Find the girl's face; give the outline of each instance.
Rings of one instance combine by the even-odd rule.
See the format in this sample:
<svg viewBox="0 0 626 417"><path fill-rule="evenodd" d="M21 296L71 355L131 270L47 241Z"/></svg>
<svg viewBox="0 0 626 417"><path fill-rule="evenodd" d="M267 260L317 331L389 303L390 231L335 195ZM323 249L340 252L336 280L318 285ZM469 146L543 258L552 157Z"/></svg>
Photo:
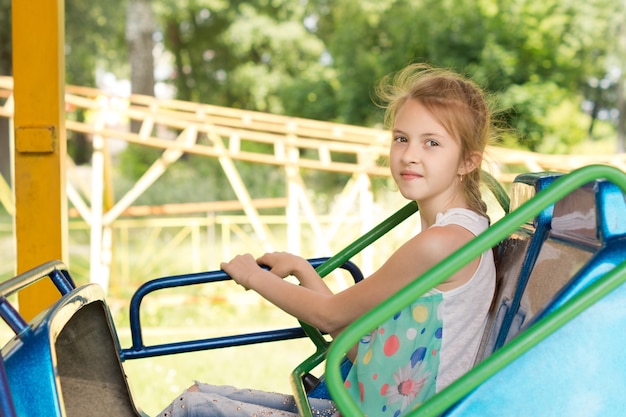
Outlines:
<svg viewBox="0 0 626 417"><path fill-rule="evenodd" d="M390 166L392 175L402 194L405 198L417 201L421 206L425 205L431 207L438 212L442 212L451 207L465 206L461 191L460 174L466 173L462 170L460 145L419 101L410 98L398 109L395 120L393 132L393 138L390 150Z"/></svg>

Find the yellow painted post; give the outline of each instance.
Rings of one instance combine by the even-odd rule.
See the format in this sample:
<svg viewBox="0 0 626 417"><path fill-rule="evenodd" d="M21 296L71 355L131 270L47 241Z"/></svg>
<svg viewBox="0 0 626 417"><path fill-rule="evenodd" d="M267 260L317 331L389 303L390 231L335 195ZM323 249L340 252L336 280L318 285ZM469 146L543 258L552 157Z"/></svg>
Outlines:
<svg viewBox="0 0 626 417"><path fill-rule="evenodd" d="M14 151L15 228L17 247L17 271L21 273L46 261L59 259L67 262L67 204L65 188L65 169L66 147L64 96L65 82L64 39L64 0L30 0L12 2L13 65L15 109L14 116L15 142ZM25 319L29 320L59 297L58 292L49 281L44 280L20 292L18 301L20 310Z"/></svg>

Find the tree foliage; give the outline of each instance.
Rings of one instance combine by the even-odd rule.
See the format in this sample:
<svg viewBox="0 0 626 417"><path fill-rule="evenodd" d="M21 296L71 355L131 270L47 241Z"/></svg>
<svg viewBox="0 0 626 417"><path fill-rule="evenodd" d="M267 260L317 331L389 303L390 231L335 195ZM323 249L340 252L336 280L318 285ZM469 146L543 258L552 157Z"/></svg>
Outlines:
<svg viewBox="0 0 626 417"><path fill-rule="evenodd" d="M562 152L588 137L599 109L619 106L626 60L616 38L626 14L621 3L610 0L510 0L478 0L474 2L455 0L155 0L151 2L158 30L153 38L164 47L171 59L172 71L164 81L172 85L179 99L310 118L369 126L381 123L381 111L371 101L372 86L383 76L413 62L419 61L452 68L471 76L499 101L501 118L516 135L502 139L506 145L547 152ZM104 68L122 78L129 74L124 36L127 0L123 2L66 0L66 43L67 83L94 86L96 68ZM10 1L0 0L0 37L7 38L6 16L10 14ZM610 87L595 88L617 72ZM0 56L6 56L8 43L2 42Z"/></svg>
<svg viewBox="0 0 626 417"><path fill-rule="evenodd" d="M8 75L12 74L12 38L11 33L12 29L11 20L11 0L0 0L0 75Z"/></svg>
<svg viewBox="0 0 626 417"><path fill-rule="evenodd" d="M253 1L232 1L209 0L190 2L184 8L173 10L178 4L165 3L160 10L165 45L173 55L175 72L172 81L178 92L178 98L241 108L283 114L297 110L295 103L309 97L308 93L302 96L304 91L323 95L334 75L331 70L322 66L319 62L325 48L320 39L305 28L304 22L306 10L302 3L288 0L274 1L259 0ZM310 113L300 115L307 117L316 117L316 111L312 108Z"/></svg>
<svg viewBox="0 0 626 417"><path fill-rule="evenodd" d="M487 89L499 105L499 117L512 133L501 137L502 144L544 152L567 152L571 147L588 138L593 121L580 105L586 100L593 100L597 93L587 85L590 78L602 79L608 71L615 37L611 33L619 19L619 8L612 0L543 0L481 0L474 2L458 0L327 0L306 1L277 0L167 0L154 3L165 46L172 56L174 70L170 79L177 92L177 98L247 109L368 126L381 123L381 110L371 102L373 85L385 75L417 61L453 68L470 76ZM321 174L309 173L315 183L332 190L332 180ZM605 93L602 100L596 99L596 107L615 105Z"/></svg>
<svg viewBox="0 0 626 417"><path fill-rule="evenodd" d="M165 33L165 44L175 58L175 72L172 80L180 98L242 108L370 126L380 122L380 111L370 100L373 84L383 76L412 62L421 61L467 73L500 100L503 120L517 132L518 139L506 143L534 150L563 150L563 146L543 146L547 138L570 145L585 138L590 121L580 108L589 78L602 78L609 68L605 60L610 54L614 38L611 34L619 7L610 0L547 0L540 2L530 0L465 2L460 0L322 0L312 1L264 0L244 1L198 0L193 2L163 2L159 13Z"/></svg>
<svg viewBox="0 0 626 417"><path fill-rule="evenodd" d="M606 20L617 12L615 4L605 0L582 2L574 0L549 0L538 2L529 0L464 2L455 0L439 1L384 0L376 1L327 0L320 13L320 35L330 50L341 87L337 93L341 118L348 123L373 124L379 116L365 101L372 83L390 71L394 71L411 62L422 61L467 73L495 95L505 107L501 115L520 137L518 145L537 151L547 136L556 136L571 144L574 137L579 140L586 137L578 132L572 137L571 126L566 117L558 123L545 124L545 119L566 101L579 104L589 76L600 76L608 70L604 61L615 38L608 36ZM571 117L579 120L585 117L579 108L570 105Z"/></svg>
<svg viewBox="0 0 626 417"><path fill-rule="evenodd" d="M128 72L126 63L128 58L125 50L124 33L125 11L118 2L104 1L91 2L82 0L65 0L65 39L66 83L74 85L91 86L96 86L96 74L98 69L112 71L121 76L127 76Z"/></svg>

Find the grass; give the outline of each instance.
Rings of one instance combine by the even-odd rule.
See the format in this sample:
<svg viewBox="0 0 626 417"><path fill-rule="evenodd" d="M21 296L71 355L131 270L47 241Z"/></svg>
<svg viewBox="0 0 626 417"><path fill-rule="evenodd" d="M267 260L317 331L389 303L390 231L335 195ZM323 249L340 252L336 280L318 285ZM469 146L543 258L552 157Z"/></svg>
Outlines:
<svg viewBox="0 0 626 417"><path fill-rule="evenodd" d="M244 347L233 348L202 352L128 361L124 364L136 404L150 416L154 416L195 380L215 384L232 385L243 388L255 388L286 393L291 393L289 376L294 367L308 356L311 343L306 340L298 340Z"/></svg>
<svg viewBox="0 0 626 417"><path fill-rule="evenodd" d="M157 357L152 358L127 360L124 365L136 404L149 415L154 416L195 380L218 385L231 385L243 388L253 388L278 392L291 393L289 378L292 369L315 351L312 344L308 339L294 340ZM198 327L189 323L180 327L153 327L144 329L144 337L147 345L242 333L246 332L268 330L268 322L275 328L292 327L298 323L272 308L261 304L246 307L241 311L237 311L216 321L212 327ZM118 330L121 345L126 348L131 345L130 336L127 330Z"/></svg>

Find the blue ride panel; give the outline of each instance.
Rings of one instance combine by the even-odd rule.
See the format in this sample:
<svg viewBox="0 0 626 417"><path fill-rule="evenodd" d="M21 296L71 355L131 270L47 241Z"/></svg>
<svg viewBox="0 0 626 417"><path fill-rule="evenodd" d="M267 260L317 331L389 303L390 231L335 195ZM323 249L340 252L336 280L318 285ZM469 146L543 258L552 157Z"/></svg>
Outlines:
<svg viewBox="0 0 626 417"><path fill-rule="evenodd" d="M40 416L61 417L62 415L59 391L60 384L55 367L56 361L53 355L53 344L52 339L54 324L44 316L38 316L32 321L27 329L15 337L4 346L2 354L5 359L5 364L8 382L11 389L16 414L20 416Z"/></svg>
<svg viewBox="0 0 626 417"><path fill-rule="evenodd" d="M68 296L75 286L64 265L58 261L51 261L0 284L0 316L9 327L14 331L15 335L1 350L4 368L3 383L8 385L11 396L3 398L3 416L11 416L12 411L19 416L62 416L58 385L59 381L56 370L56 362L51 341L58 333L58 328L50 327L53 323L41 313L28 324L11 304L6 297L41 279L49 278L63 296ZM56 319L55 324L62 320ZM65 321L69 318L65 315Z"/></svg>
<svg viewBox="0 0 626 417"><path fill-rule="evenodd" d="M10 387L7 379L6 374L3 357L0 354L0 417L16 417L15 409L13 404L13 400Z"/></svg>
<svg viewBox="0 0 626 417"><path fill-rule="evenodd" d="M623 391L626 384L626 334L626 287L622 286L587 310L485 382L444 415L449 417L456 416L506 417L551 416L584 417L624 417L626 410L626 396Z"/></svg>

